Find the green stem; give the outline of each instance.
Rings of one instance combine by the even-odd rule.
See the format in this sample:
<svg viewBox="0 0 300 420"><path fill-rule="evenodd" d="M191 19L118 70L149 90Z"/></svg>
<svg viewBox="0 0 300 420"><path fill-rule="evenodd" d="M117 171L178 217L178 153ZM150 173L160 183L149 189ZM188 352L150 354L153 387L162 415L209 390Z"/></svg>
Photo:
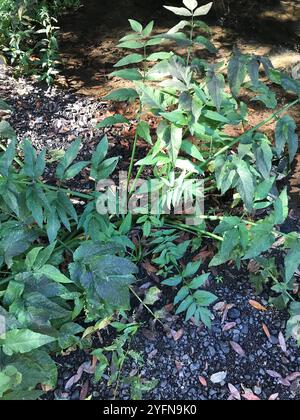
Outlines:
<svg viewBox="0 0 300 420"><path fill-rule="evenodd" d="M220 242L223 242L224 239L221 237L210 232L205 231L197 228L198 227L194 227L178 223L179 222L168 221L170 222L163 224L167 227L171 227L173 228L175 227L183 231L196 234L202 234L202 235L216 240ZM200 218L202 218L201 215Z"/></svg>
<svg viewBox="0 0 300 420"><path fill-rule="evenodd" d="M95 198L92 194L88 194L82 193L68 189L59 187L52 186L44 183L40 181L38 181L41 186L45 189L51 191L56 191L58 190L66 193L71 195L75 197L78 197L83 199L90 200L95 199Z"/></svg>
<svg viewBox="0 0 300 420"><path fill-rule="evenodd" d="M191 20L191 24L190 39L191 44L193 40L194 30L194 13ZM190 63L191 54L193 49L193 45L190 45L188 49L187 62L188 67Z"/></svg>
<svg viewBox="0 0 300 420"><path fill-rule="evenodd" d="M129 288L132 293L138 300L147 310L153 317L156 321L158 321L164 328L164 326L163 322L159 319L149 307L148 305L143 302L143 301L134 290L132 287L129 287Z"/></svg>
<svg viewBox="0 0 300 420"><path fill-rule="evenodd" d="M134 165L135 158L137 146L138 136L138 131L136 130L133 144L131 157L130 164L128 172L128 176L127 180L128 184L129 185L131 178ZM140 104L140 108L138 120L138 125L141 120L141 106Z"/></svg>
<svg viewBox="0 0 300 420"><path fill-rule="evenodd" d="M137 182L140 178L145 166L143 165L141 165L133 182L129 192L129 196L131 196L135 188Z"/></svg>

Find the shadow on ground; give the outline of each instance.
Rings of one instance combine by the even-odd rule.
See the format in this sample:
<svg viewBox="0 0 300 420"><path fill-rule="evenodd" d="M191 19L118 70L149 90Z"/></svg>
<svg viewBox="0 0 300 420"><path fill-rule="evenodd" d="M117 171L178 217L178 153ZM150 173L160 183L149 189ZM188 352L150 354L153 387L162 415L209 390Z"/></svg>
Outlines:
<svg viewBox="0 0 300 420"><path fill-rule="evenodd" d="M64 84L83 93L101 96L112 88L112 84L108 78L114 64L123 54L116 46L117 42L128 30L128 18L136 19L145 24L153 19L157 22L158 26L157 30L161 32L169 28L178 21L178 18L162 8L163 4L170 4L175 5L182 1L154 0L147 2L136 0L83 0L83 5L76 13L64 17L60 24L62 28L61 49L64 68ZM268 51L275 47L281 46L297 50L299 46L299 36L300 6L296 0L282 1L273 0L262 2L243 0L227 0L221 2L216 0L215 4L224 3L226 7L216 7L209 17L209 23L212 27L215 41L230 52L234 44L243 42L252 46L254 51L266 45Z"/></svg>

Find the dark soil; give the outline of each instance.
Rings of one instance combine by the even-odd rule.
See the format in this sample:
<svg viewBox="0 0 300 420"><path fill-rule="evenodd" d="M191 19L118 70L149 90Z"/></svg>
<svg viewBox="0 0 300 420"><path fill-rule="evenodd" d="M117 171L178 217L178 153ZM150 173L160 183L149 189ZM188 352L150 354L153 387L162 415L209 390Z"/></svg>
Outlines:
<svg viewBox="0 0 300 420"><path fill-rule="evenodd" d="M164 4L175 5L181 1L154 0L147 2L136 0L82 0L83 6L77 13L65 17L60 23L62 30L60 45L64 67L61 82L64 86L71 87L82 93L100 97L123 83L108 77L113 70L113 65L123 56L123 51L116 47L118 41L129 29L128 18L136 19L145 24L154 19L157 32L164 32L178 22L178 18L163 8ZM222 2L216 2L213 11L206 19L212 28L213 40L216 46L221 47L218 58L226 59L231 53L234 44L242 49L251 49L251 44L256 52L260 49L270 52L274 49L278 51L279 47L299 50L300 30L299 24L300 16L300 9L297 0L268 2L264 1L234 0L225 0L223 4L230 4L224 9L217 5Z"/></svg>

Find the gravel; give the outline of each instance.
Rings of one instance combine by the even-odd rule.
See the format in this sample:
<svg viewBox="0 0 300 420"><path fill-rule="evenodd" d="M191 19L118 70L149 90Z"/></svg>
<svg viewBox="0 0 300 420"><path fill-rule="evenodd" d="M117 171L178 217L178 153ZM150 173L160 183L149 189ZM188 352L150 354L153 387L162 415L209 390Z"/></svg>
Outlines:
<svg viewBox="0 0 300 420"><path fill-rule="evenodd" d="M291 381L290 386L282 385L279 380L270 376L269 370L277 372L284 378L290 374L300 370L300 352L294 340L287 341L287 353L283 353L278 343L278 334L283 332L288 315L286 311L279 311L270 308L267 312L261 312L253 308L249 303L250 298L263 302L254 292L246 280L246 273L242 279L241 274L231 269L222 274L225 279L223 285L217 285L212 282L209 289L218 296L219 300L235 306L222 325L222 313L213 310L214 316L213 328L209 330L203 327L197 327L191 323L185 323L181 317L172 320L171 328L184 329L182 337L176 342L158 326L154 327L155 341L150 342L143 333L144 325L131 344L131 348L143 355L144 364L140 373L144 380L158 379L158 384L156 388L144 394L143 399L164 400L226 400L230 397L229 384L234 385L242 396L249 390L262 400L267 400L270 396L278 393L278 400L300 400L300 380ZM107 382L103 379L100 383L90 384L89 394L95 399L112 399L113 389L107 386ZM125 400L130 399L130 388L126 385L119 388L118 399ZM227 331L223 331L224 324L231 322L232 314L237 321L236 315L242 320L238 326ZM134 363L126 362L123 371L123 376L129 376L136 367ZM245 358L234 352L231 342L237 342L245 353ZM213 383L210 377L226 372L226 378L219 383ZM73 375L81 363L91 359L86 355L84 360L83 353L79 351L80 357L72 372ZM264 323L274 334L269 339L261 327ZM66 394L63 389L58 389L55 395ZM205 378L207 386L201 384L199 377ZM72 399L76 386L66 398ZM76 387L81 386L86 379L85 375ZM76 351L72 357L73 363L76 358ZM145 319L141 322L146 322L147 314Z"/></svg>
<svg viewBox="0 0 300 420"><path fill-rule="evenodd" d="M70 91L59 89L55 87L47 88L38 86L23 78L15 79L12 77L12 73L9 67L0 66L0 98L6 101L13 109L12 115L9 117L9 121L16 131L18 136L19 142L29 137L38 151L45 147L47 150L64 149L68 147L72 141L78 137L83 139L85 154L91 153L89 149L93 148L93 142L103 136L103 130L96 129L97 124L108 111L107 103L103 103L95 98L75 94Z"/></svg>

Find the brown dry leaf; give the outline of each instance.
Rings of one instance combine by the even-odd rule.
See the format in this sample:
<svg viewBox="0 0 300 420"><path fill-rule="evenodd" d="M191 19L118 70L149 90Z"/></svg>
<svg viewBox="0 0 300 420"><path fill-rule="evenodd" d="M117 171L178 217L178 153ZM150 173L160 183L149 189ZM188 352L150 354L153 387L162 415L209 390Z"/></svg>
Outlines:
<svg viewBox="0 0 300 420"><path fill-rule="evenodd" d="M278 399L279 395L277 392L276 394L272 394L269 398L269 401L274 401Z"/></svg>
<svg viewBox="0 0 300 420"><path fill-rule="evenodd" d="M77 346L73 346L75 347L71 347L66 350L61 352L61 354L63 357L68 356L72 353L76 351L77 350Z"/></svg>
<svg viewBox="0 0 300 420"><path fill-rule="evenodd" d="M53 388L51 386L42 384L41 387L44 393L47 393L53 390Z"/></svg>
<svg viewBox="0 0 300 420"><path fill-rule="evenodd" d="M175 342L176 341L180 340L180 337L181 339L184 333L184 329L182 327L180 330L176 331L171 329L171 331L170 331L172 336Z"/></svg>
<svg viewBox="0 0 300 420"><path fill-rule="evenodd" d="M287 347L286 342L284 336L282 332L280 332L278 337L279 343L281 348L284 353L287 353Z"/></svg>
<svg viewBox="0 0 300 420"><path fill-rule="evenodd" d="M215 306L214 304L213 310L217 312L223 312L225 310L226 306L226 302L218 302Z"/></svg>
<svg viewBox="0 0 300 420"><path fill-rule="evenodd" d="M203 248L193 259L193 261L197 261L201 260L204 263L207 259L211 259L214 255L214 252L211 250L207 250L207 248Z"/></svg>
<svg viewBox="0 0 300 420"><path fill-rule="evenodd" d="M173 310L174 306L174 305L175 304L171 303L164 306L164 311L167 313L171 312Z"/></svg>
<svg viewBox="0 0 300 420"><path fill-rule="evenodd" d="M98 360L96 356L93 356L92 361L92 368L95 369L96 369L97 364Z"/></svg>
<svg viewBox="0 0 300 420"><path fill-rule="evenodd" d="M262 326L264 332L268 339L270 340L271 336L271 335L268 328L266 324L263 323Z"/></svg>
<svg viewBox="0 0 300 420"><path fill-rule="evenodd" d="M157 270L157 268L152 265L149 260L146 260L143 264L142 262L142 267L145 269L148 274L156 274Z"/></svg>
<svg viewBox="0 0 300 420"><path fill-rule="evenodd" d="M231 330L233 328L237 325L236 322L229 322L231 323L226 323L223 328L222 331L225 332Z"/></svg>
<svg viewBox="0 0 300 420"><path fill-rule="evenodd" d="M242 395L243 397L244 398L249 401L260 401L261 399L251 391L249 390L248 390Z"/></svg>
<svg viewBox="0 0 300 420"><path fill-rule="evenodd" d="M77 373L68 380L65 386L66 391L67 390L69 389L81 379L83 373L94 374L95 370L95 369L91 364L90 362L85 362L78 368Z"/></svg>
<svg viewBox="0 0 300 420"><path fill-rule="evenodd" d="M249 273L251 273L255 274L259 271L260 267L260 264L255 261L256 260L251 260L248 265L248 269Z"/></svg>
<svg viewBox="0 0 300 420"><path fill-rule="evenodd" d="M282 385L287 387L291 387L291 382L289 381L285 378L281 378L277 380L279 381L278 382Z"/></svg>
<svg viewBox="0 0 300 420"><path fill-rule="evenodd" d="M176 369L179 371L182 370L183 366L184 366L182 362L180 361L175 360Z"/></svg>
<svg viewBox="0 0 300 420"><path fill-rule="evenodd" d="M145 338L146 338L151 341L156 341L157 339L157 334L153 331L152 331L149 329L142 329L141 331Z"/></svg>
<svg viewBox="0 0 300 420"><path fill-rule="evenodd" d="M203 376L199 376L199 381L202 386L207 387L208 385L206 380Z"/></svg>
<svg viewBox="0 0 300 420"><path fill-rule="evenodd" d="M265 311L263 312L267 311L267 308L263 306L263 305L258 302L254 300L249 300L249 304L255 309L259 311Z"/></svg>
<svg viewBox="0 0 300 420"><path fill-rule="evenodd" d="M222 323L223 325L225 321L226 321L228 313L228 311L234 307L236 305L232 304L228 304L226 305L223 315L221 324Z"/></svg>
<svg viewBox="0 0 300 420"><path fill-rule="evenodd" d="M88 395L89 387L89 380L86 380L83 385L81 389L80 395L80 399L81 401L86 399L87 395Z"/></svg>
<svg viewBox="0 0 300 420"><path fill-rule="evenodd" d="M299 378L300 378L300 372L295 372L289 375L285 378L286 380L291 382Z"/></svg>
<svg viewBox="0 0 300 420"><path fill-rule="evenodd" d="M241 400L241 395L237 388L233 385L230 383L229 382L228 387L232 397L237 400Z"/></svg>
<svg viewBox="0 0 300 420"><path fill-rule="evenodd" d="M237 343L233 341L230 341L231 346L236 353L242 357L245 357L246 355L246 354L242 347Z"/></svg>

